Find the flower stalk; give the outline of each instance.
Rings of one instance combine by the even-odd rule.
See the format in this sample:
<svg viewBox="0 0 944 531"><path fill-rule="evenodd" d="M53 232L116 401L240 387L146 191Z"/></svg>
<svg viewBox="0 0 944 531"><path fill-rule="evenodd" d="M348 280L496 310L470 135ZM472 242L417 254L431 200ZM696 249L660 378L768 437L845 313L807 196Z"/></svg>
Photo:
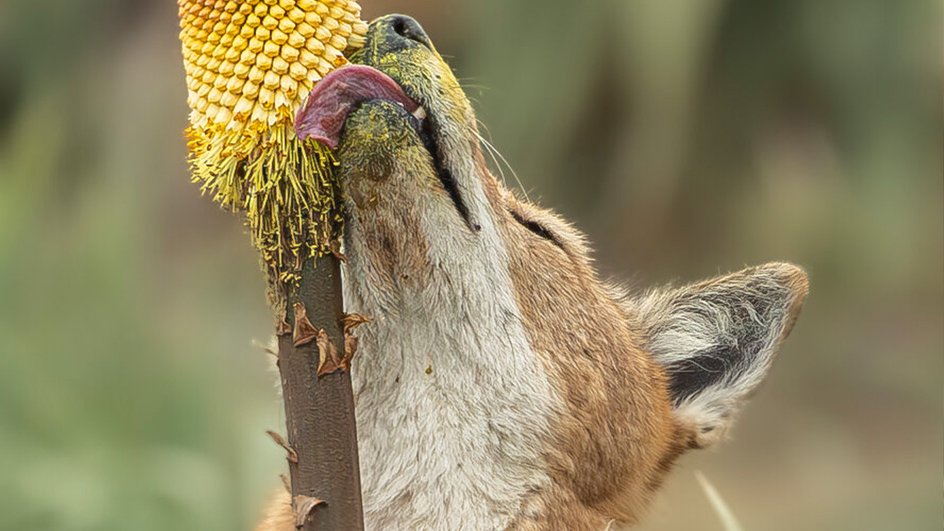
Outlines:
<svg viewBox="0 0 944 531"><path fill-rule="evenodd" d="M328 147L296 138L293 126L295 114L317 82L330 71L347 63L346 55L363 46L367 25L360 17L360 6L353 0L178 0L181 43L191 112L186 133L192 179L214 202L243 215L253 244L259 250L270 285L270 300L275 310L279 347L278 358L286 415L287 441L282 441L289 454L290 483L299 530L362 529L363 524L351 379L348 371L319 372L319 350L329 341L335 350L344 351L340 269L336 253L342 218L338 210L336 183L331 175L334 161Z"/></svg>

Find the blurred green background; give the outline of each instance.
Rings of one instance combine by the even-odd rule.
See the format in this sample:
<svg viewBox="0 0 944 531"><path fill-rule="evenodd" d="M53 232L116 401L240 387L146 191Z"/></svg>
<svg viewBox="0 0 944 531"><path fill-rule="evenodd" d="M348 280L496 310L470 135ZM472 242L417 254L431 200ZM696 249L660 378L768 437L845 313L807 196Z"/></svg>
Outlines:
<svg viewBox="0 0 944 531"><path fill-rule="evenodd" d="M767 260L786 259L809 268L813 294L768 383L745 413L732 441L715 451L685 456L642 529L721 529L692 472L703 470L748 530L942 529L944 324L944 179L942 175L942 17L940 1L832 0L532 1L361 1L367 18L395 10L416 16L457 70L496 146L504 153L531 197L563 213L591 235L602 272L642 285L697 278ZM284 458L262 431L284 425L266 355L250 342L267 338L271 329L257 257L237 219L200 196L187 177L183 134L187 113L174 1L94 0L0 1L0 528L74 530L215 530L248 528L277 480Z"/></svg>

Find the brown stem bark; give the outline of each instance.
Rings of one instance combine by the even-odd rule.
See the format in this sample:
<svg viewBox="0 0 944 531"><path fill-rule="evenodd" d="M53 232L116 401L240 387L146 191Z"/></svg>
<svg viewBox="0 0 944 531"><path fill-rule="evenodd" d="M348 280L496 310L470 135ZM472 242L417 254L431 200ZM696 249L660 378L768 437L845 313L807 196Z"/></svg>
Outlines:
<svg viewBox="0 0 944 531"><path fill-rule="evenodd" d="M363 522L355 418L350 373L344 369L318 377L319 353L316 341L295 347L292 333L279 335L279 351L278 356L286 418L288 443L297 453L297 463L289 461L293 501L300 495L324 500L312 509L302 528L306 531L362 530ZM291 328L295 327L293 305L298 302L304 305L308 318L317 330L324 329L339 353L343 353L343 333L340 321L343 312L339 263L334 256L328 255L320 258L305 260L298 289L288 294L286 318Z"/></svg>

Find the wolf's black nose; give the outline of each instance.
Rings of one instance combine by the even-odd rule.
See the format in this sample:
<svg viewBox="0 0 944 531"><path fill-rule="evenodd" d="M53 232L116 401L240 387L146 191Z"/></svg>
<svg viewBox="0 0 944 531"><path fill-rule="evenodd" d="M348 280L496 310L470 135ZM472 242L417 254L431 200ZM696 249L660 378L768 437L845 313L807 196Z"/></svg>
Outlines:
<svg viewBox="0 0 944 531"><path fill-rule="evenodd" d="M392 38L410 40L421 44L429 48L433 48L431 42L427 34L418 22L411 17L404 15L394 14L381 17L375 21L373 30Z"/></svg>

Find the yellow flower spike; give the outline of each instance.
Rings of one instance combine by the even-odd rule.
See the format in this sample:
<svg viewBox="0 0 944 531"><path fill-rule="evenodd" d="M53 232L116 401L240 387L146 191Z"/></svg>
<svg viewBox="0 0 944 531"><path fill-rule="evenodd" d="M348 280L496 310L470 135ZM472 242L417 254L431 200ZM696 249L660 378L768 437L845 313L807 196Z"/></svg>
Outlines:
<svg viewBox="0 0 944 531"><path fill-rule="evenodd" d="M204 192L227 208L244 211L252 240L261 253L271 275L282 282L294 282L299 278L297 269L305 258L327 253L332 229L340 218L336 211L330 170L333 160L327 149L319 145L305 146L294 136L293 117L316 83L332 69L347 63L342 53L364 46L367 25L360 17L360 7L355 0L178 0L182 49L191 114L187 141L192 178Z"/></svg>

